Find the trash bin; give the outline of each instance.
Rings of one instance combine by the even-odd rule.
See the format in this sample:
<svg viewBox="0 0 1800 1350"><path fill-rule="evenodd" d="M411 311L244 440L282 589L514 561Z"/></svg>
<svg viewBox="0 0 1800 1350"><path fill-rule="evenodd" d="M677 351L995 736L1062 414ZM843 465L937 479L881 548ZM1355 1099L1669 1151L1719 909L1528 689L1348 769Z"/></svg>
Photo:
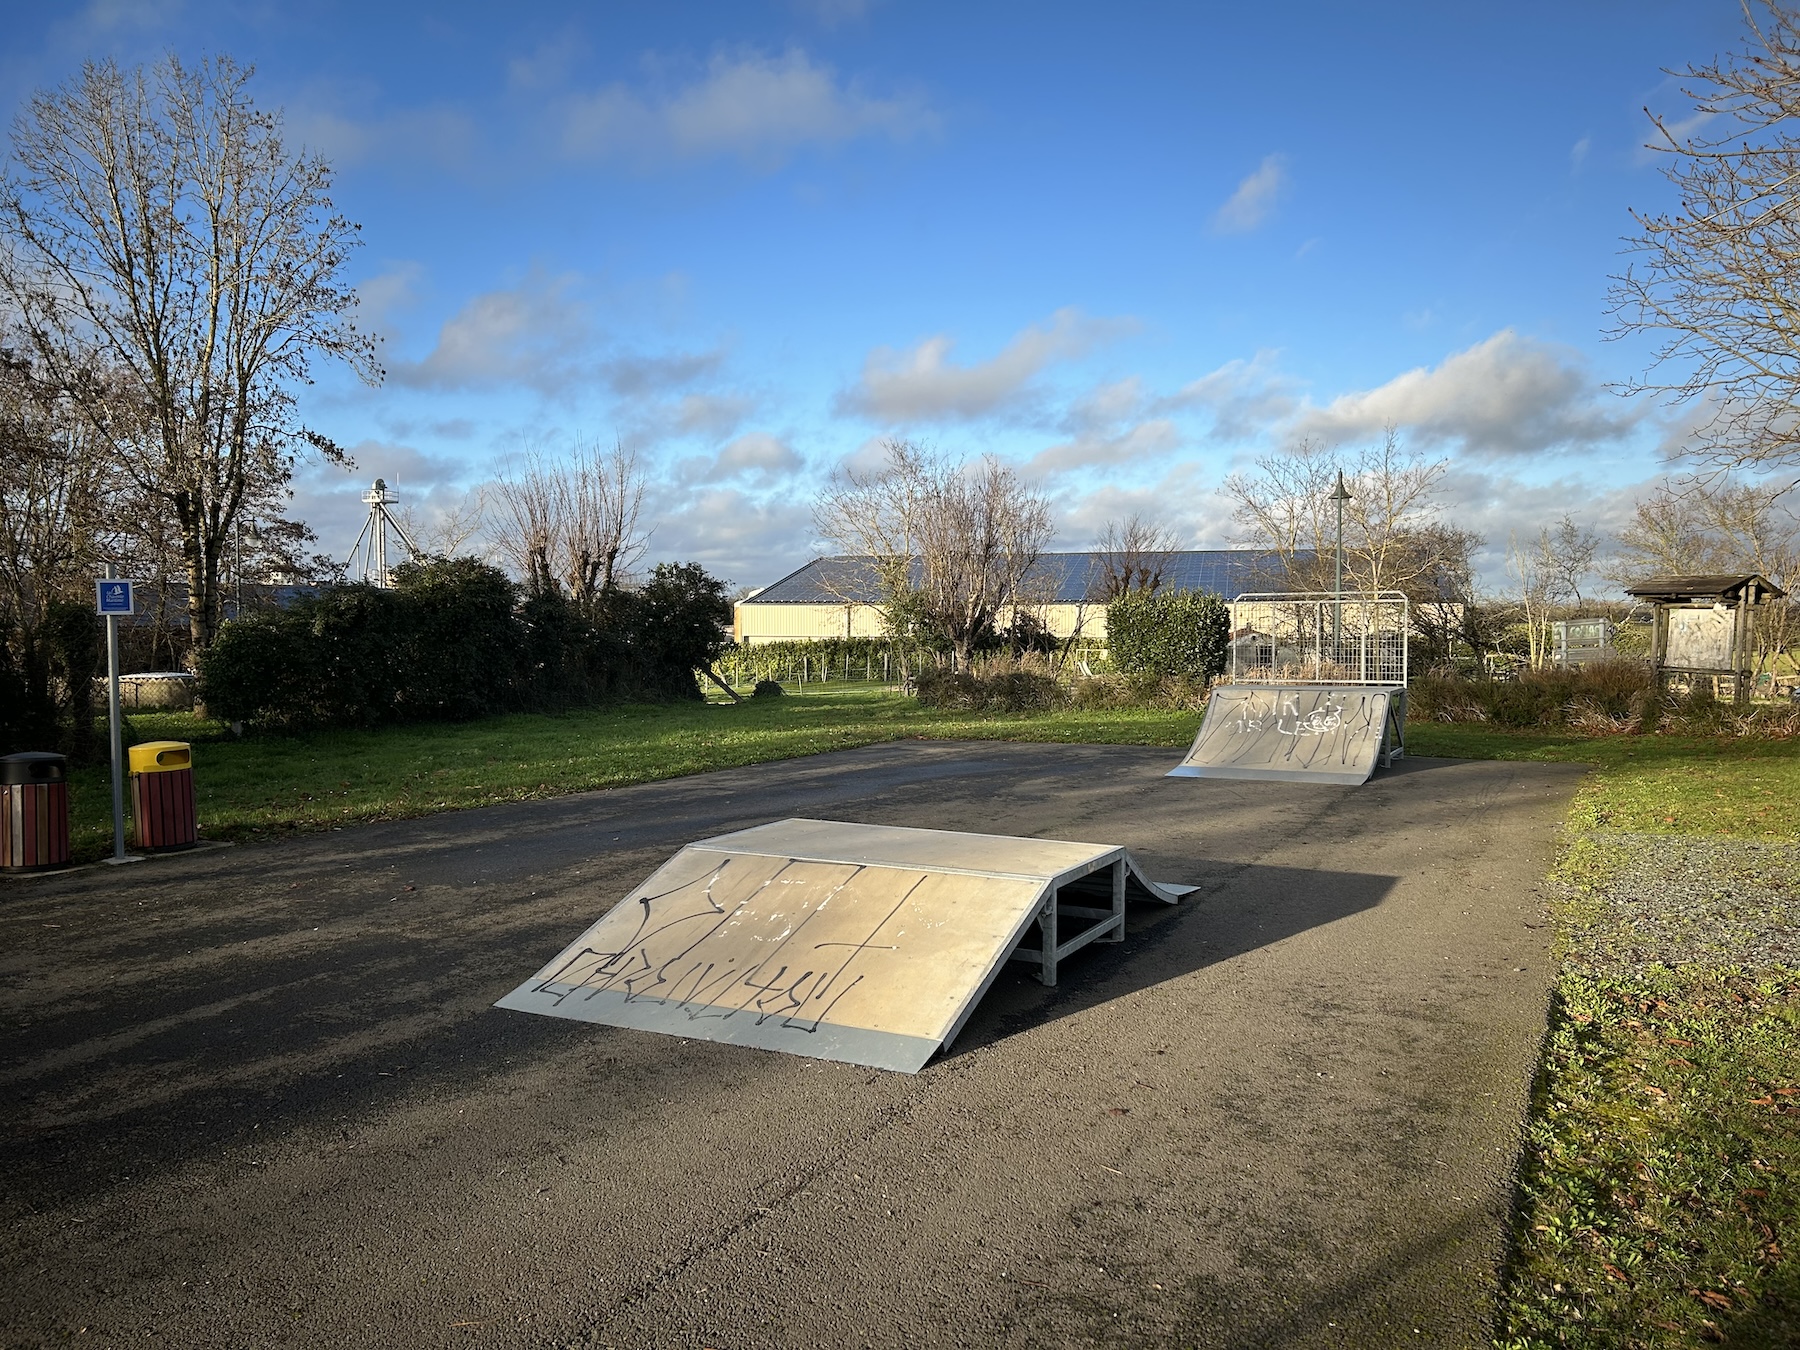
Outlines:
<svg viewBox="0 0 1800 1350"><path fill-rule="evenodd" d="M31 871L67 865L71 857L68 790L65 756L46 752L23 752L0 757L0 871Z"/></svg>
<svg viewBox="0 0 1800 1350"><path fill-rule="evenodd" d="M130 747L131 794L136 846L149 852L171 851L195 847L197 840L196 806L189 743L173 741L153 741Z"/></svg>

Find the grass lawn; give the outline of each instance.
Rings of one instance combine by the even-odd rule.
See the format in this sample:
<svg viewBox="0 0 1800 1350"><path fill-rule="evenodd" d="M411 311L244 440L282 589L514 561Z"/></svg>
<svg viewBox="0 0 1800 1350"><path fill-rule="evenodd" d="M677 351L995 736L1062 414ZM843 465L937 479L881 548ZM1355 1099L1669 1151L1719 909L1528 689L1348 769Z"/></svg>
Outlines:
<svg viewBox="0 0 1800 1350"><path fill-rule="evenodd" d="M1569 823L1575 828L1606 828L1645 833L1702 834L1778 840L1800 839L1800 741L1699 737L1622 735L1594 738L1551 732L1512 732L1464 724L1413 724L1407 730L1408 752L1424 756L1585 762L1596 769L1579 790Z"/></svg>
<svg viewBox="0 0 1800 1350"><path fill-rule="evenodd" d="M199 819L206 838L240 840L366 821L420 816L443 810L619 786L911 737L1023 740L1185 746L1197 731L1198 714L1142 710L1024 714L946 713L920 707L914 700L878 687L849 685L764 700L610 707L560 715L522 714L458 724L428 724L294 736L260 735L234 741L223 726L172 713L132 716L129 740L175 739L192 742ZM79 767L71 775L73 846L78 860L101 857L111 850L110 773L102 764Z"/></svg>

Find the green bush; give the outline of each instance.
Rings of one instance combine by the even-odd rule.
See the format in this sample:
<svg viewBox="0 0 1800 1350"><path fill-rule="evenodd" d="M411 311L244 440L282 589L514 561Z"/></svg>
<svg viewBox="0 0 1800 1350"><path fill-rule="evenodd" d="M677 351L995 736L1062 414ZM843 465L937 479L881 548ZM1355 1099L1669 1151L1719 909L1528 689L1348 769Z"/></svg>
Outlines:
<svg viewBox="0 0 1800 1350"><path fill-rule="evenodd" d="M1181 677L1206 682L1224 673L1231 630L1229 607L1220 596L1194 591L1148 592L1136 589L1122 594L1110 603L1107 616L1108 645L1113 669L1128 677L1159 679Z"/></svg>
<svg viewBox="0 0 1800 1350"><path fill-rule="evenodd" d="M1022 712L1048 710L1067 705L1069 691L1048 673L1026 669L1001 670L988 674L975 674L927 665L916 676L916 696L922 705L950 710Z"/></svg>
<svg viewBox="0 0 1800 1350"><path fill-rule="evenodd" d="M732 609L724 583L694 563L659 563L641 591L625 593L622 618L625 640L640 660L640 676L654 692L667 697L704 700L695 672L710 667L730 644Z"/></svg>
<svg viewBox="0 0 1800 1350"><path fill-rule="evenodd" d="M830 680L900 679L900 645L885 637L836 638L796 640L732 646L717 662L726 680L738 685L769 679L794 684L804 675L808 681L820 681L822 673ZM912 669L922 665L922 649L907 646Z"/></svg>
<svg viewBox="0 0 1800 1350"><path fill-rule="evenodd" d="M721 625L730 619L723 584L693 564L663 564L643 589L620 597L618 631L601 630L560 593L535 594L520 602L515 585L497 569L470 559L440 559L401 567L392 591L361 584L333 587L282 610L252 614L226 624L202 663L201 695L220 719L286 727L365 726L408 721L457 720L506 711L554 711L616 698L700 698L693 670L712 661L728 640Z"/></svg>
<svg viewBox="0 0 1800 1350"><path fill-rule="evenodd" d="M1417 721L1486 722L1511 729L1572 727L1592 731L1621 730L1643 726L1647 699L1652 703L1647 666L1635 661L1613 660L1571 669L1552 669L1524 672L1517 679L1500 681L1431 675L1416 677L1409 686L1408 719Z"/></svg>
<svg viewBox="0 0 1800 1350"><path fill-rule="evenodd" d="M762 679L757 681L752 692L752 697L760 699L784 696L785 692L784 688L778 681L771 679Z"/></svg>

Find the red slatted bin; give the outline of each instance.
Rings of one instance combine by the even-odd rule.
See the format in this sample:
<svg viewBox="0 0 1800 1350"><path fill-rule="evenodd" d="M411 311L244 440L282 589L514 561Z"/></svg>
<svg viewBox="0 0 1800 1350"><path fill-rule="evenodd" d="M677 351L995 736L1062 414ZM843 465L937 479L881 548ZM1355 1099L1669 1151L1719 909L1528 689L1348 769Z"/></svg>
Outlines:
<svg viewBox="0 0 1800 1350"><path fill-rule="evenodd" d="M0 757L0 871L32 871L69 865L71 857L68 790L65 756L45 752L29 752Z"/></svg>
<svg viewBox="0 0 1800 1350"><path fill-rule="evenodd" d="M136 848L154 852L194 848L197 842L196 798L188 743L159 740L130 747L131 792Z"/></svg>

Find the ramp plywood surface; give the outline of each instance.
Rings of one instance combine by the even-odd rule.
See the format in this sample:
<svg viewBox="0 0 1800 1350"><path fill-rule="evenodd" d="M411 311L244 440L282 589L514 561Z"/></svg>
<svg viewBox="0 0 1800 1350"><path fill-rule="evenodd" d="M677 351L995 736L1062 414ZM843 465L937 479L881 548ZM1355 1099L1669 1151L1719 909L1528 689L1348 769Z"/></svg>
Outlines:
<svg viewBox="0 0 1800 1350"><path fill-rule="evenodd" d="M1377 765L1394 691L1380 686L1334 686L1225 685L1213 690L1198 736L1180 765L1169 776L1280 780L1349 785L1365 783Z"/></svg>
<svg viewBox="0 0 1800 1350"><path fill-rule="evenodd" d="M953 1035L1056 887L1125 860L1133 888L1151 898L1173 900L1173 894L1142 880L1119 847L791 819L697 842L684 848L531 979L497 1003L506 1008L915 1072Z"/></svg>

